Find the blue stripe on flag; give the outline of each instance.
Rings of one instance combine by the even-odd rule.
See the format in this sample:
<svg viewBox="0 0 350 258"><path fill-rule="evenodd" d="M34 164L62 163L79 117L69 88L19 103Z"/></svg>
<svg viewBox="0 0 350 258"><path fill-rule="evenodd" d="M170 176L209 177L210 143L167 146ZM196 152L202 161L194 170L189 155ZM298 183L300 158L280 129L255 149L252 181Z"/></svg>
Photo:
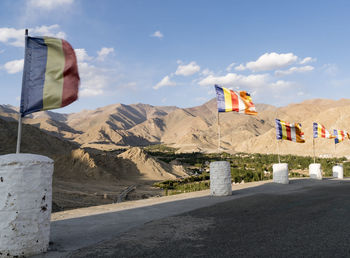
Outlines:
<svg viewBox="0 0 350 258"><path fill-rule="evenodd" d="M224 93L222 88L216 85L215 86L217 98L217 102L218 112L224 112L226 111L225 106L225 100Z"/></svg>
<svg viewBox="0 0 350 258"><path fill-rule="evenodd" d="M275 119L276 129L276 136L277 140L281 140L282 138L282 127L279 119Z"/></svg>
<svg viewBox="0 0 350 258"><path fill-rule="evenodd" d="M318 124L314 122L313 125L313 138L318 138Z"/></svg>
<svg viewBox="0 0 350 258"><path fill-rule="evenodd" d="M338 136L338 132L335 128L333 131L336 138L335 139L335 144L338 144L339 142Z"/></svg>
<svg viewBox="0 0 350 258"><path fill-rule="evenodd" d="M35 38L27 37L25 55L25 62L24 66L22 88L21 101L21 105L20 110L22 117L28 114L38 111L42 110L43 106L43 91L45 79L45 74L47 62L47 46L45 43L43 38Z"/></svg>

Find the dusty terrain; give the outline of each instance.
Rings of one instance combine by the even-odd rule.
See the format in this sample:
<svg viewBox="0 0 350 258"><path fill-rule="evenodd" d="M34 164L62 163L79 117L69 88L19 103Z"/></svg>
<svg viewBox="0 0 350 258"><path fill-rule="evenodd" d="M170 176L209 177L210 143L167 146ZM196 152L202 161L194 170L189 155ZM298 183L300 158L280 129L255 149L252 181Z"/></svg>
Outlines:
<svg viewBox="0 0 350 258"><path fill-rule="evenodd" d="M212 100L194 108L160 107L140 103L129 105L117 104L71 114L62 114L50 111L34 113L24 119L22 151L49 156L55 160L54 184L53 186L54 210L66 209L115 202L121 199L121 194L128 192L124 197L130 199L138 199L161 195L161 191L151 186L156 181L186 176L182 166L171 166L154 158L150 157L139 148L130 147L160 143L177 148L179 152L217 152L218 133L216 99ZM280 153L312 156L312 122L319 122L325 125L328 130L337 129L350 129L350 99L342 99L337 101L324 99L314 99L278 108L270 105L257 104L258 116L248 116L232 112L220 114L221 148L225 152L277 153L278 148L275 133L274 121L276 117L291 122L300 122L305 133L306 143L302 144L284 141L279 144ZM17 108L9 105L0 105L0 154L15 153L17 130ZM315 139L316 156L350 156L349 139L335 146L332 140Z"/></svg>
<svg viewBox="0 0 350 258"><path fill-rule="evenodd" d="M95 110L86 110L71 114L61 114L53 112L44 112L34 113L24 120L25 123L31 124L59 138L69 140L77 144L81 147L89 147L102 150L113 150L130 146L142 146L161 143L173 147L178 148L179 152L213 152L217 151L218 133L216 98L202 105L191 108L185 108L153 106L139 103L130 105L117 104L99 108ZM313 155L312 148L312 125L314 121L323 124L330 132L334 129L350 130L350 99L335 100L323 99L313 99L279 108L269 105L257 103L256 108L258 112L258 116L250 116L238 114L234 112L220 113L221 148L226 152L277 153L277 142L275 138L275 118L291 122L300 122L305 133L306 143L300 144L285 141L280 144L280 152L284 154ZM349 140L339 144L335 150L333 140L317 139L315 143L317 156L347 156L350 152ZM16 119L16 107L8 106L0 106L0 115L3 119L12 120Z"/></svg>
<svg viewBox="0 0 350 258"><path fill-rule="evenodd" d="M72 143L50 135L30 125L24 125L21 152L26 153L42 154L54 159L55 163L53 182L53 211L111 203L125 200L120 198L120 194L129 187L133 187L132 191L126 196L127 200L147 198L153 196L160 196L163 192L157 188L152 187L153 183L157 181L187 176L186 171L180 166L170 165L148 155L138 147L110 152L93 149L85 149L79 148L77 144ZM7 121L0 119L0 138L2 143L0 146L0 154L14 153L15 151L17 132L17 123Z"/></svg>

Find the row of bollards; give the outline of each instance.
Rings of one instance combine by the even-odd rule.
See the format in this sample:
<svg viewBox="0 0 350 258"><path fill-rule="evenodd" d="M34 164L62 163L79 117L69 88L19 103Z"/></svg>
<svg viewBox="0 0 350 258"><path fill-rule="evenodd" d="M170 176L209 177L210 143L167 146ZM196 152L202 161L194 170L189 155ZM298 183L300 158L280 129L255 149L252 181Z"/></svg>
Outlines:
<svg viewBox="0 0 350 258"><path fill-rule="evenodd" d="M213 196L227 196L232 194L231 177L231 172L230 163L226 161L217 161L210 163L210 194ZM273 182L281 184L289 184L289 180L288 173L289 175L288 167L288 163L279 163L273 165ZM309 175L311 179L315 179L322 180L322 173L321 164L317 163L313 163L309 165ZM344 174L343 171L343 165L339 164L333 167L333 177L340 179L343 179Z"/></svg>
<svg viewBox="0 0 350 258"><path fill-rule="evenodd" d="M273 165L273 182L278 183L284 184L288 184L289 183L288 172L289 174L288 168L288 164L286 163L279 163ZM309 176L311 179L315 179L322 180L323 177L322 174L321 164L317 163L313 163L309 165ZM333 166L332 170L334 179L335 178L342 179L344 178L343 166L340 164Z"/></svg>

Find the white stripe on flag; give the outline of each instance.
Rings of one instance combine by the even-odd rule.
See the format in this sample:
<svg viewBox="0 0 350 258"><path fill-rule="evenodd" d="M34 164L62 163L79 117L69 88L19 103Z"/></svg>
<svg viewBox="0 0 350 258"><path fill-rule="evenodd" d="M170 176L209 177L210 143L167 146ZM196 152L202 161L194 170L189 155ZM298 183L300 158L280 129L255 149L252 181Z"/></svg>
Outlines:
<svg viewBox="0 0 350 258"><path fill-rule="evenodd" d="M290 127L291 125L291 135L292 141L296 142L296 129L295 124L291 124Z"/></svg>
<svg viewBox="0 0 350 258"><path fill-rule="evenodd" d="M245 113L246 106L245 105L242 99L241 98L238 93L236 93L238 98L238 105L239 113Z"/></svg>

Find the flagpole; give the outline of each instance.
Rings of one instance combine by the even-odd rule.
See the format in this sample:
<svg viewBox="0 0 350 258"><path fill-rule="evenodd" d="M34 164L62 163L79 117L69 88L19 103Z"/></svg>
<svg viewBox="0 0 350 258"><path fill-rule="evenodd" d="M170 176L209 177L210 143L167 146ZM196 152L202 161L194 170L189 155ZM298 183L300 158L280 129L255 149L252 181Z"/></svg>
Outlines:
<svg viewBox="0 0 350 258"><path fill-rule="evenodd" d="M18 125L18 132L17 141L16 150L16 154L19 154L20 152L21 139L22 131L22 115L20 111L19 110ZM27 41L28 33L28 29L25 29L25 55L26 57ZM24 76L23 74L22 83L23 85ZM25 72L24 70L23 72Z"/></svg>
<svg viewBox="0 0 350 258"><path fill-rule="evenodd" d="M218 126L218 152L220 152L220 128L219 117L219 113L221 112L218 112L217 120Z"/></svg>
<svg viewBox="0 0 350 258"><path fill-rule="evenodd" d="M279 145L282 140L277 140L277 144L278 158L278 162L281 163L280 160L280 146Z"/></svg>
<svg viewBox="0 0 350 258"><path fill-rule="evenodd" d="M314 163L316 163L315 160L315 138L313 138L313 153L314 159Z"/></svg>

